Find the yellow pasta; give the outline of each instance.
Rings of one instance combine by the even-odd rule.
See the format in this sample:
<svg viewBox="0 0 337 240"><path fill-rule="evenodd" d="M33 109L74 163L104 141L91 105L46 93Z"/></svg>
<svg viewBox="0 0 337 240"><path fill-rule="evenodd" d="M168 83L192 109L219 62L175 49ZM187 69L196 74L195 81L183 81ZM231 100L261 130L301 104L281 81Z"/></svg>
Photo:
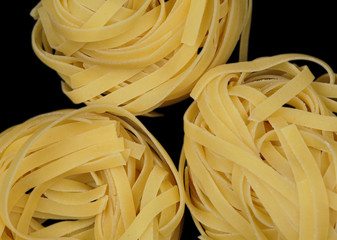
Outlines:
<svg viewBox="0 0 337 240"><path fill-rule="evenodd" d="M207 72L196 85L191 94L194 101L184 115L184 143L180 161L179 171L184 180L187 198L186 202L201 235L199 239L266 239L309 240L337 239L337 88L334 71L324 62L311 56L299 54L286 54L260 58L252 61L221 65L214 68ZM298 66L296 60L318 63L328 72L316 79L307 66Z"/></svg>
<svg viewBox="0 0 337 240"><path fill-rule="evenodd" d="M138 239L155 239L159 240L180 239L181 227L185 204L184 186L171 159L163 148L134 115L121 108L105 105L85 106L77 110L67 109L40 115L18 125L12 127L0 134L0 240L17 239L117 239L121 240Z"/></svg>
<svg viewBox="0 0 337 240"><path fill-rule="evenodd" d="M32 32L32 46L37 57L49 67L57 72L62 78L62 90L74 103L97 104L110 104L121 107L136 115L146 115L158 107L172 104L188 97L192 88L200 77L206 70L219 64L227 62L240 38L240 60L245 60L247 53L251 11L251 0L138 0L134 1L130 0L41 0L39 4L32 10L31 14L37 21Z"/></svg>

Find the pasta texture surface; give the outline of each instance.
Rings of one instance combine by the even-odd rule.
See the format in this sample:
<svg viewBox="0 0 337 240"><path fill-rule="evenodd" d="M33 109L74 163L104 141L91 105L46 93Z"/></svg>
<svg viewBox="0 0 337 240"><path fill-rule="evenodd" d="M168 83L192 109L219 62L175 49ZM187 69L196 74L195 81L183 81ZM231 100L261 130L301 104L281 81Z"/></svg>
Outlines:
<svg viewBox="0 0 337 240"><path fill-rule="evenodd" d="M185 204L184 187L177 170L169 156L160 144L137 119L134 115L121 108L104 105L82 107L76 110L66 109L40 115L30 119L23 123L10 128L0 134L0 240L18 239L67 239L71 240L90 239L117 239L121 240L140 239L175 240L180 239L181 227Z"/></svg>
<svg viewBox="0 0 337 240"><path fill-rule="evenodd" d="M191 94L194 100L184 115L184 143L180 161L179 171L184 180L186 195L186 202L203 240L218 239L266 239L308 240L337 239L337 87L333 70L323 61L311 56L299 54L286 54L260 58L250 61L217 66L206 73L196 85ZM309 69L309 64L322 67L328 72L317 78L313 74ZM304 62L308 65L297 65Z"/></svg>
<svg viewBox="0 0 337 240"><path fill-rule="evenodd" d="M41 61L60 75L64 94L74 103L97 104L110 104L121 107L136 115L146 115L161 106L171 105L188 97L192 88L200 77L208 68L227 62L240 38L240 59L245 59L247 54L251 9L251 0L93 0L41 0L37 6L32 10L31 15L37 20L32 33L32 47L36 55Z"/></svg>

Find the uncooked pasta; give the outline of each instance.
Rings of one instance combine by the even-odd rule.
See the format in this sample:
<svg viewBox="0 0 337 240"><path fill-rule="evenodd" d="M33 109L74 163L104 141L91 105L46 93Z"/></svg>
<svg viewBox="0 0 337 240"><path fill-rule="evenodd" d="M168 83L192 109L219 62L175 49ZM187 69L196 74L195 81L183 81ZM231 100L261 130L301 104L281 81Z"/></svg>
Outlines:
<svg viewBox="0 0 337 240"><path fill-rule="evenodd" d="M190 91L200 77L206 70L219 64L227 62L240 38L240 60L245 60L247 53L252 0L167 0L71 0L61 1L43 0L32 10L31 14L37 21L32 32L32 46L35 53L41 61L60 75L62 79L62 89L65 95L75 103L95 104L109 104L122 107L134 114L146 114L159 107L175 103L189 96Z"/></svg>
<svg viewBox="0 0 337 240"><path fill-rule="evenodd" d="M177 171L170 157L159 143L133 115L123 109L106 105L96 105L81 108L77 110L67 109L40 115L8 129L0 134L0 235L2 240L19 239L115 239L123 240L138 239L149 240L180 239L181 227L185 204L184 188Z"/></svg>
<svg viewBox="0 0 337 240"><path fill-rule="evenodd" d="M184 114L184 143L180 165L180 172L184 179L187 196L186 202L200 233L200 239L285 239L289 240L298 239L337 239L337 86L335 82L335 74L329 66L321 60L310 56L298 54L287 54L260 58L252 61L221 65L207 72L196 85L191 94L195 100ZM306 65L298 65L304 63L321 65L328 73L316 78Z"/></svg>

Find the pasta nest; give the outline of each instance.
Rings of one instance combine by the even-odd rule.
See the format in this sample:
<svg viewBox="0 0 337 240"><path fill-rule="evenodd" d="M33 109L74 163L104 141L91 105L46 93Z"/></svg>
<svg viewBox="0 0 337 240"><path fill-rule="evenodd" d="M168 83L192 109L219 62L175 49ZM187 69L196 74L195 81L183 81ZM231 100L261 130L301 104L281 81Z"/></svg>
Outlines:
<svg viewBox="0 0 337 240"><path fill-rule="evenodd" d="M117 0L72 0L62 1L43 0L32 10L31 14L37 21L32 32L32 46L35 53L41 61L60 75L62 79L62 91L75 103L96 104L109 104L122 107L136 115L145 115L158 107L173 104L187 97L195 83L206 70L228 60L237 44L242 32L241 51L241 57L245 57L247 50L251 11L251 0L205 0L192 4L190 0L139 0L135 1Z"/></svg>
<svg viewBox="0 0 337 240"><path fill-rule="evenodd" d="M201 239L337 239L337 116L337 87L335 83L335 75L329 66L321 60L307 55L293 54L259 58L253 61L228 64L216 67L206 73L192 91L193 102L184 115L184 143L179 170L184 178L187 205L201 235ZM321 65L328 72L316 79L307 66L299 66L292 62L298 60Z"/></svg>
<svg viewBox="0 0 337 240"><path fill-rule="evenodd" d="M0 136L0 239L144 239L179 239L185 204L185 200L183 184L171 159L158 142L134 116L122 109L105 105L87 106L77 110L67 109L40 115L4 131Z"/></svg>

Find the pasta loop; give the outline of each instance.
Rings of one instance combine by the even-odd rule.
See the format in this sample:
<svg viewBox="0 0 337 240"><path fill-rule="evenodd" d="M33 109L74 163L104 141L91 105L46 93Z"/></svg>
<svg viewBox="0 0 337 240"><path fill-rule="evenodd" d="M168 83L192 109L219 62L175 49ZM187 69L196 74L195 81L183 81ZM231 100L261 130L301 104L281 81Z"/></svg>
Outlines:
<svg viewBox="0 0 337 240"><path fill-rule="evenodd" d="M240 38L240 60L246 60L248 48L248 39L252 6L251 0L166 0L65 0L41 0L39 4L31 11L31 15L37 20L32 33L32 47L36 55L41 61L60 75L62 79L62 89L64 93L73 103L98 104L110 104L121 107L136 115L146 115L158 107L173 104L189 96L191 89L206 70L217 65L227 62Z"/></svg>
<svg viewBox="0 0 337 240"><path fill-rule="evenodd" d="M40 115L0 133L0 233L1 239L142 239L150 240L180 239L181 227L185 204L185 199L183 183L172 161L164 149L135 116L123 109L107 105L96 105L81 108L77 110L62 110Z"/></svg>
<svg viewBox="0 0 337 240"><path fill-rule="evenodd" d="M324 62L311 56L299 54L287 54L260 58L251 61L220 65L208 71L196 85L191 94L194 100L184 115L184 143L180 161L179 170L184 180L188 208L201 235L199 239L304 239L337 239L337 107L337 88L334 71ZM299 66L293 62L298 60L317 63L328 72L316 79L307 66Z"/></svg>

